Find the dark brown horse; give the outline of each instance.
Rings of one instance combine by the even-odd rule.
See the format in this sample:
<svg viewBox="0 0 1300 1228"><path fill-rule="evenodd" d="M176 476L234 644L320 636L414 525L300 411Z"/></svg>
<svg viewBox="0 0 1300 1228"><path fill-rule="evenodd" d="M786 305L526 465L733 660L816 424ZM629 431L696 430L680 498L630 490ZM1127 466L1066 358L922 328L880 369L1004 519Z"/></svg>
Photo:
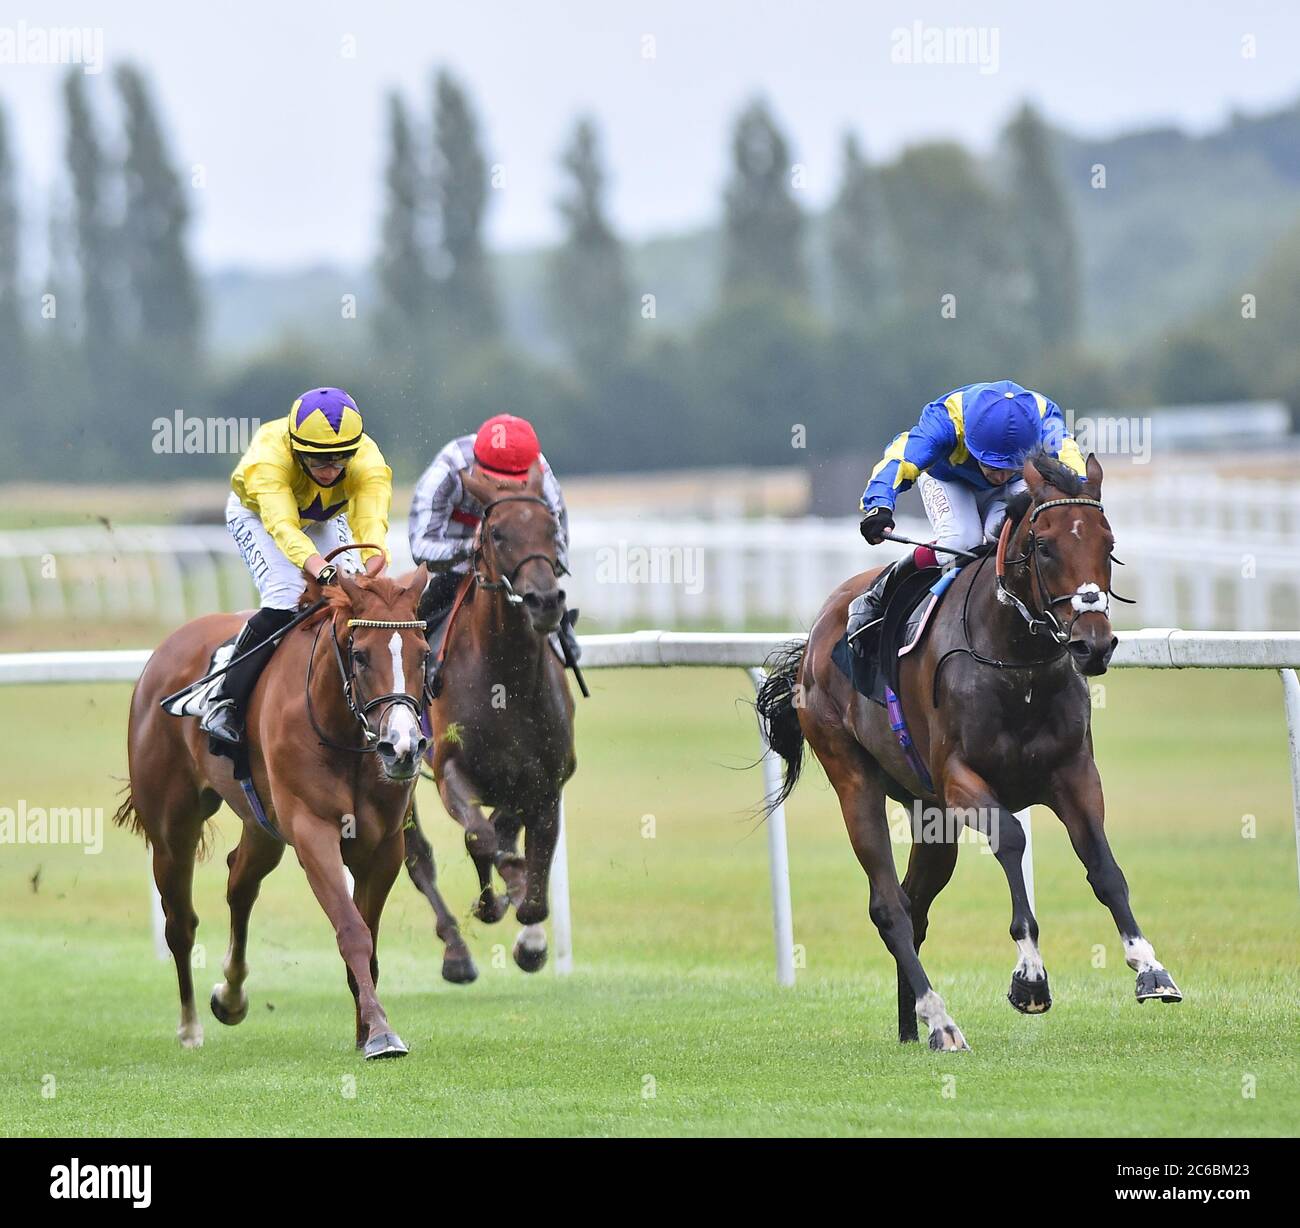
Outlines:
<svg viewBox="0 0 1300 1228"><path fill-rule="evenodd" d="M549 872L559 830L561 789L575 770L572 697L551 639L566 611L557 555L558 525L542 495L541 473L534 467L525 484L502 482L466 470L461 476L467 491L484 510L474 542L472 570L466 577L448 624L440 692L428 709L433 736L428 757L444 807L465 830L465 842L479 876L480 892L472 910L478 919L495 924L513 904L523 928L513 947L514 960L525 971L535 971L545 964ZM454 919L436 889L432 852L413 811L407 834L407 864L413 879L433 904L446 950L442 975L453 981L472 980L475 974ZM507 888L503 896L494 888L494 869ZM517 842L522 829L525 839L524 856L519 856Z"/></svg>
<svg viewBox="0 0 1300 1228"><path fill-rule="evenodd" d="M858 693L830 656L845 630L848 605L878 573L866 572L838 587L822 610L806 641L779 653L758 703L768 740L787 765L782 800L797 782L806 737L836 791L854 850L870 881L869 914L898 965L900 1041L917 1040L917 1016L925 1023L932 1049L962 1049L968 1046L918 960L931 904L954 872L962 823L985 832L1011 888L1011 935L1020 950L1008 1000L1023 1013L1042 1013L1052 1003L1022 872L1025 836L1014 812L1036 803L1050 806L1063 821L1098 899L1110 910L1123 940L1127 962L1137 973L1137 998L1178 1001L1182 996L1141 931L1130 909L1127 884L1105 838L1103 790L1093 755L1087 676L1103 673L1117 642L1108 617L1113 538L1101 504L1102 467L1090 456L1085 480L1051 458L1038 456L1023 466L1028 490L1013 501L996 558L967 564L953 582L920 648L902 659L899 693L916 749L933 783L928 788L903 751L883 708ZM898 883L886 815L886 794L913 809L913 841L906 878ZM919 823L928 805L941 822Z"/></svg>
<svg viewBox="0 0 1300 1228"><path fill-rule="evenodd" d="M356 1043L368 1058L399 1056L408 1051L389 1024L376 992L379 970L376 953L381 912L403 858L403 826L426 741L418 726L418 714L428 648L416 609L428 578L422 567L406 585L386 578L346 578L324 591L328 605L286 635L257 682L246 716L250 774L268 824L262 825L228 758L213 756L194 717L175 718L160 707L160 699L204 674L215 649L240 630L240 615L213 614L186 624L165 641L148 661L132 697L128 744L131 787L115 819L144 835L152 847L154 873L166 916L166 938L176 964L181 1003L179 1038L187 1049L202 1045L203 1031L195 1007L190 958L198 921L192 905L192 875L207 821L223 801L244 820L240 841L228 857L231 928L223 980L212 990L211 1009L219 1021L233 1025L247 1017L246 954L249 917L263 878L278 865L286 845L292 847L335 932L356 1007ZM344 867L353 875L355 889L349 894Z"/></svg>

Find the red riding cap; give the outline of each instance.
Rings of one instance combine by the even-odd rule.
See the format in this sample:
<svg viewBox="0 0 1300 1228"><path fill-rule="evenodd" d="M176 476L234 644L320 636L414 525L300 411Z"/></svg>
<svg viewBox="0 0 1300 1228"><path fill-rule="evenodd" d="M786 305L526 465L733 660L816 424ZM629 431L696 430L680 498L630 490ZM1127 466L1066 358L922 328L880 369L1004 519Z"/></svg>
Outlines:
<svg viewBox="0 0 1300 1228"><path fill-rule="evenodd" d="M540 457L540 446L535 430L527 420L508 414L498 414L484 422L477 432L472 453L479 468L490 476L518 481L524 480L531 466Z"/></svg>

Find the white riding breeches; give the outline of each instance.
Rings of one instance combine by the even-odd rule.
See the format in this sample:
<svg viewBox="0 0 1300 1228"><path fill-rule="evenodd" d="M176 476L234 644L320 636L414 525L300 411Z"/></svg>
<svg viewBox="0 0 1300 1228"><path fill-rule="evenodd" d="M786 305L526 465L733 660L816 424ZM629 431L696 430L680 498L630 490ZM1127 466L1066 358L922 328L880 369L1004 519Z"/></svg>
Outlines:
<svg viewBox="0 0 1300 1228"><path fill-rule="evenodd" d="M980 491L960 481L941 480L923 472L917 478L917 488L927 515L936 534L935 544L962 550L970 550L986 541L995 541L1005 519L1006 505L1010 497L1026 488L1023 478L1016 477L1002 486Z"/></svg>
<svg viewBox="0 0 1300 1228"><path fill-rule="evenodd" d="M226 506L227 527L249 569L260 596L262 608L294 610L306 586L306 576L282 552L256 513L246 508L232 491ZM353 538L346 516L341 513L327 521L310 523L303 530L316 546L323 557L341 545L351 543ZM358 570L356 552L346 552L333 561L343 572L352 573Z"/></svg>

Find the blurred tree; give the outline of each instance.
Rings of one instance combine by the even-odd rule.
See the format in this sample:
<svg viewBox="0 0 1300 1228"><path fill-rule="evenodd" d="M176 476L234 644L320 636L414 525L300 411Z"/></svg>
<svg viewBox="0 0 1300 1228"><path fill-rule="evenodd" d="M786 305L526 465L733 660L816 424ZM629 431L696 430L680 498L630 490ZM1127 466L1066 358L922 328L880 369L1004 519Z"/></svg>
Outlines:
<svg viewBox="0 0 1300 1228"><path fill-rule="evenodd" d="M494 338L499 329L499 317L491 275L484 249L482 232L488 192L488 167L481 147L478 125L465 92L449 73L443 70L436 77L434 131L436 194L440 227L439 257L434 272L436 278L435 325L440 335L455 345Z"/></svg>
<svg viewBox="0 0 1300 1228"><path fill-rule="evenodd" d="M1006 128L1005 137L1010 153L1011 172L1008 177L1011 235L1030 279L1028 317L1044 345L1053 346L1078 339L1081 308L1081 280L1075 224L1054 160L1052 135L1039 114L1026 103Z"/></svg>
<svg viewBox="0 0 1300 1228"><path fill-rule="evenodd" d="M14 162L6 113L0 108L0 371L3 375L2 389L4 403L13 410L25 401L27 366L27 338L20 305L20 251L19 215L16 196Z"/></svg>
<svg viewBox="0 0 1300 1228"><path fill-rule="evenodd" d="M179 176L171 164L155 107L140 71L127 64L117 69L116 82L124 110L127 147L124 169L125 201L121 249L134 309L134 320L140 339L151 354L164 347L175 364L189 362L198 350L201 313L197 280L185 246L191 214Z"/></svg>
<svg viewBox="0 0 1300 1228"><path fill-rule="evenodd" d="M877 172L867 163L855 134L847 133L843 136L841 184L827 218L834 315L837 325L857 332L879 321L886 305L887 285L885 246L887 241L884 202Z"/></svg>
<svg viewBox="0 0 1300 1228"><path fill-rule="evenodd" d="M565 225L565 240L553 253L549 264L547 294L553 315L553 325L580 369L605 371L617 365L626 353L632 309L623 249L606 215L605 176L600 161L597 132L593 121L585 117L577 122L570 143L561 156L561 166L571 179L568 188L557 204Z"/></svg>
<svg viewBox="0 0 1300 1228"><path fill-rule="evenodd" d="M105 371L111 363L114 343L118 333L118 251L116 229L110 214L108 163L99 141L86 93L86 74L74 66L65 77L64 93L68 124L66 157L73 193L80 301L79 329L85 356L93 373Z"/></svg>
<svg viewBox="0 0 1300 1228"><path fill-rule="evenodd" d="M732 174L725 193L724 290L729 295L757 290L779 296L802 297L807 291L807 278L802 249L804 217L792 194L792 167L789 145L763 100L753 101L737 118L732 138Z"/></svg>
<svg viewBox="0 0 1300 1228"><path fill-rule="evenodd" d="M394 93L389 96L389 155L385 173L386 203L382 226L381 250L377 262L377 280L381 299L376 336L381 351L391 354L404 354L414 358L430 341L433 293L425 231L424 202L425 185L408 114L400 95Z"/></svg>

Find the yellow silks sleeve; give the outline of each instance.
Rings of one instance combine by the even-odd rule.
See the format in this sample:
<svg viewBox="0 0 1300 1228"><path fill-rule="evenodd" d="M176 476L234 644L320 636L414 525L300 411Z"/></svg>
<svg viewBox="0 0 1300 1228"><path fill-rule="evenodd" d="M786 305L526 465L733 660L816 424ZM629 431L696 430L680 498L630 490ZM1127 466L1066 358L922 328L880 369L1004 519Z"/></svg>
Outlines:
<svg viewBox="0 0 1300 1228"><path fill-rule="evenodd" d="M383 547L382 551L369 550L360 552L363 561L382 553L387 561L392 561L386 546L392 495L392 473L377 445L364 435L362 442L350 464L344 481L348 500L348 516L355 541L376 543Z"/></svg>

